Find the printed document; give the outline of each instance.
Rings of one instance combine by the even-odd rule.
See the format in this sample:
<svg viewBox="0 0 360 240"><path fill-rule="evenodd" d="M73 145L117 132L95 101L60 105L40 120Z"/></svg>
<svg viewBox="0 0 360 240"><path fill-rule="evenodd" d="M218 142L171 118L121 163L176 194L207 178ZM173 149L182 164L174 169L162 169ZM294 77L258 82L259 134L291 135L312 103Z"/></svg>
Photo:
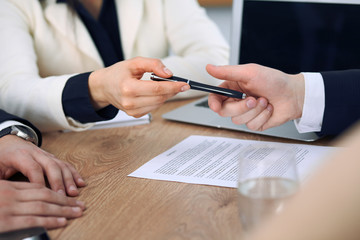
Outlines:
<svg viewBox="0 0 360 240"><path fill-rule="evenodd" d="M248 146L252 144L264 143L266 142L227 138L192 135L173 147L157 156L129 175L129 176L134 177L160 180L173 181L197 184L211 185L229 187L237 187L237 173L239 156L241 151ZM300 181L302 182L321 165L336 148L301 144L292 144L280 143L278 144L290 145L295 149L296 155L297 169Z"/></svg>

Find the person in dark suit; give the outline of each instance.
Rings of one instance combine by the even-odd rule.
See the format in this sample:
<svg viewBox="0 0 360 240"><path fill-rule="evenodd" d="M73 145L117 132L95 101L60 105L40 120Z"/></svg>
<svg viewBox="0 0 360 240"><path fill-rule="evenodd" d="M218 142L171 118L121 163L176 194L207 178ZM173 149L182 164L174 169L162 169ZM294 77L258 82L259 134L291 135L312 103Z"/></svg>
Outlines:
<svg viewBox="0 0 360 240"><path fill-rule="evenodd" d="M213 94L210 94L208 102L211 109L221 116L230 117L235 124L246 124L249 129L254 130L262 131L272 127L278 126L288 121L293 120L297 128L300 133L309 132L315 132L321 135L338 135L357 121L360 117L360 102L357 97L360 96L360 70L349 70L314 73L287 74L278 70L256 64L246 64L234 66L220 66L208 65L207 70L209 74L217 78L225 80L220 86L244 92L248 97L242 101Z"/></svg>
<svg viewBox="0 0 360 240"><path fill-rule="evenodd" d="M73 166L58 159L56 157L40 148L41 142L41 132L29 122L0 110L0 217L0 232L2 232L31 227L42 226L48 228L54 228L66 225L67 219L70 218L80 217L85 207L84 203L65 195L76 196L79 194L77 187L85 187L85 182ZM6 180L18 172L20 172L28 178L30 182L16 182ZM46 187L46 179L48 182L51 189Z"/></svg>

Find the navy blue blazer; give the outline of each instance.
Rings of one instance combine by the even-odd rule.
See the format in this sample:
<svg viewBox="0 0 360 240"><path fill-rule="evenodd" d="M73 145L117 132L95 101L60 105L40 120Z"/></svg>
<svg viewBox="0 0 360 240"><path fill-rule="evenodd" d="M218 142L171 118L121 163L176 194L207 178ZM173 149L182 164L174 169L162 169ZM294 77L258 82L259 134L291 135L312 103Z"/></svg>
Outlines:
<svg viewBox="0 0 360 240"><path fill-rule="evenodd" d="M0 123L7 121L13 120L16 121L20 122L32 128L36 133L38 137L39 141L38 146L41 146L42 140L41 132L33 125L28 121L24 119L18 117L8 113L2 110L0 110Z"/></svg>
<svg viewBox="0 0 360 240"><path fill-rule="evenodd" d="M325 92L325 108L322 129L320 133L322 135L336 135L342 132L352 125L360 119L360 69L355 70L333 71L325 72L321 72L324 80Z"/></svg>

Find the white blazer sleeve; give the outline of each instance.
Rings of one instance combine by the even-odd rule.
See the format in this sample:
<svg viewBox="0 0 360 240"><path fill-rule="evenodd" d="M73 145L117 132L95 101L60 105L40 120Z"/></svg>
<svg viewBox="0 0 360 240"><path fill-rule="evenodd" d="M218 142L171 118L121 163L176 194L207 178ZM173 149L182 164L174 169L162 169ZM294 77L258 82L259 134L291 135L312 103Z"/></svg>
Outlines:
<svg viewBox="0 0 360 240"><path fill-rule="evenodd" d="M205 10L198 5L197 1L193 0L167 0L162 2L164 3L164 11L167 37L173 54L163 59L165 64L175 75L201 82L214 85L218 85L222 82L214 78L209 75L205 68L207 64L221 65L225 65L229 63L229 48L228 44L215 23L210 20L206 14ZM173 97L176 98L193 97L205 94L198 91L190 90Z"/></svg>
<svg viewBox="0 0 360 240"><path fill-rule="evenodd" d="M4 109L8 112L26 119L34 124L42 131L50 131L62 129L79 130L89 128L89 124L84 125L66 118L62 106L62 92L65 84L72 74L46 77L40 76L40 71L38 65L38 52L35 51L34 45L34 36L40 35L36 31L47 31L45 22L41 18L43 14L39 3L32 0L28 1L8 1L2 0L0 3L0 72L0 108ZM43 38L43 44L46 45L48 39ZM53 54L53 58L57 58L57 54ZM49 47L48 52L54 50ZM55 49L60 53L62 49ZM45 24L38 24L43 21Z"/></svg>

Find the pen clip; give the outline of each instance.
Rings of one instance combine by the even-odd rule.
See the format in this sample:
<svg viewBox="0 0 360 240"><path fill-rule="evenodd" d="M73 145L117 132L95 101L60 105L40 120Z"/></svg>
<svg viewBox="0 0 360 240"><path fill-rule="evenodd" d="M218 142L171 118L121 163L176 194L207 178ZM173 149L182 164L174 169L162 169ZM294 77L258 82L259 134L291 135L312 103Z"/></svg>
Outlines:
<svg viewBox="0 0 360 240"><path fill-rule="evenodd" d="M150 77L151 80L159 81L163 81L180 82L185 82L190 85L191 85L190 83L191 81L187 79L175 76L172 76L168 78L163 78L158 76L153 73L152 73Z"/></svg>
<svg viewBox="0 0 360 240"><path fill-rule="evenodd" d="M170 79L163 78L158 76L153 73L152 72L150 78L151 80L160 81L167 81Z"/></svg>

